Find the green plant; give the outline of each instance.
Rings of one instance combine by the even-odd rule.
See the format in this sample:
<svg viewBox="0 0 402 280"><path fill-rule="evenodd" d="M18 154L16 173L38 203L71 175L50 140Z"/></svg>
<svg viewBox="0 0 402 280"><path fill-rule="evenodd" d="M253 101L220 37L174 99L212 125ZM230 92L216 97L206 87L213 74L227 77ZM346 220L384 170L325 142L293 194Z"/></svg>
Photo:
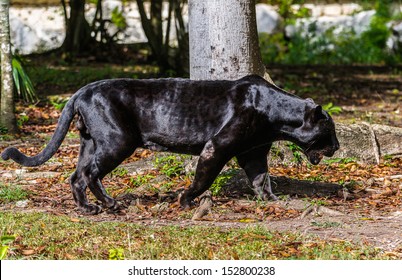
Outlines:
<svg viewBox="0 0 402 280"><path fill-rule="evenodd" d="M0 260L4 260L7 254L8 249L9 247L8 245L12 243L16 238L16 236L14 235L4 235L0 237Z"/></svg>
<svg viewBox="0 0 402 280"><path fill-rule="evenodd" d="M167 192L171 190L176 184L175 182L171 181L164 181L166 182L161 182L159 185L158 191L163 192Z"/></svg>
<svg viewBox="0 0 402 280"><path fill-rule="evenodd" d="M126 28L127 26L126 20L122 12L122 11L119 10L118 7L116 7L112 10L111 17L111 22L120 30L122 30Z"/></svg>
<svg viewBox="0 0 402 280"><path fill-rule="evenodd" d="M229 169L225 171L224 171L220 174L217 177L214 181L210 188L212 195L216 196L220 194L223 188L233 176L237 174L237 169Z"/></svg>
<svg viewBox="0 0 402 280"><path fill-rule="evenodd" d="M18 127L22 127L23 125L24 124L29 121L29 116L28 116L24 113L22 113L18 115L17 118L17 125Z"/></svg>
<svg viewBox="0 0 402 280"><path fill-rule="evenodd" d="M182 156L170 155L166 155L168 156L164 156L155 158L154 162L154 166L163 174L171 178L176 177L184 173L184 167L183 158Z"/></svg>
<svg viewBox="0 0 402 280"><path fill-rule="evenodd" d="M111 177L115 177L114 176L118 177L122 177L127 175L128 174L128 170L126 168L122 167L117 167L117 168L113 170L110 174Z"/></svg>
<svg viewBox="0 0 402 280"><path fill-rule="evenodd" d="M143 186L141 185L147 184L153 179L155 178L155 175L149 174L145 174L141 175L138 175L132 178L130 178L130 184L136 187Z"/></svg>
<svg viewBox="0 0 402 280"><path fill-rule="evenodd" d="M318 206L324 206L328 205L328 202L322 199L307 199L305 200L311 204L309 205Z"/></svg>
<svg viewBox="0 0 402 280"><path fill-rule="evenodd" d="M312 220L311 225L317 227L326 228L341 227L341 223L337 222L328 222L330 221L320 222L313 221Z"/></svg>
<svg viewBox="0 0 402 280"><path fill-rule="evenodd" d="M322 106L323 109L328 112L328 113L331 117L333 114L340 114L342 112L342 108L338 106L334 106L332 102L330 102Z"/></svg>
<svg viewBox="0 0 402 280"><path fill-rule="evenodd" d="M28 192L22 188L18 186L13 186L0 184L0 202L8 202L17 201L25 199L29 196Z"/></svg>
<svg viewBox="0 0 402 280"><path fill-rule="evenodd" d="M299 164L302 162L302 149L297 145L293 143L289 142L288 141L287 146L290 150L292 153L293 157L293 161Z"/></svg>
<svg viewBox="0 0 402 280"><path fill-rule="evenodd" d="M259 42L261 53L262 59L265 64L277 63L284 60L286 49L286 42L283 33L270 34L264 33L259 33Z"/></svg>
<svg viewBox="0 0 402 280"><path fill-rule="evenodd" d="M8 131L9 130L5 127L1 125L0 126L0 134L6 134Z"/></svg>
<svg viewBox="0 0 402 280"><path fill-rule="evenodd" d="M62 111L65 106L67 103L69 99L70 98L64 98L59 96L55 96L50 98L49 97L49 101L57 110Z"/></svg>
<svg viewBox="0 0 402 280"><path fill-rule="evenodd" d="M348 157L344 158L334 158L324 159L323 162L327 164L339 163L340 164L345 164L358 161L357 160L357 158L353 157Z"/></svg>
<svg viewBox="0 0 402 280"><path fill-rule="evenodd" d="M306 180L311 181L317 182L322 181L324 181L324 176L321 174L317 174L319 175L311 176L307 177Z"/></svg>
<svg viewBox="0 0 402 280"><path fill-rule="evenodd" d="M305 0L283 0L279 1L270 1L273 2L277 2L276 5L278 5L278 12L284 19L286 24L292 23L294 22L296 18L309 17L310 15L310 11L308 8L304 7ZM295 3L296 4L300 4L299 8L294 8Z"/></svg>
<svg viewBox="0 0 402 280"><path fill-rule="evenodd" d="M356 63L365 64L399 64L402 60L402 52L390 52L386 47L386 43L391 33L388 25L390 20L394 17L390 11L392 1L386 0L377 0L374 6L372 1L370 7L376 9L376 13L370 23L368 30L358 35L351 29L340 32L335 32L336 28L330 28L323 33L318 35L316 24L310 24L307 30L300 30L287 41L282 34L266 35L260 35L260 45L263 61L268 64L277 63L302 65L307 64L352 64ZM294 19L298 17L297 15L292 15L291 9L285 8L290 6L293 0L287 0L278 5L280 11L289 17L284 21L288 24L294 24Z"/></svg>
<svg viewBox="0 0 402 280"><path fill-rule="evenodd" d="M109 249L109 254L108 259L111 260L123 260L125 259L124 254L124 249L120 248L115 248L117 249Z"/></svg>
<svg viewBox="0 0 402 280"><path fill-rule="evenodd" d="M24 69L21 58L19 56L15 56L12 58L13 76L14 81L17 97L27 102L34 103L38 101L38 98L36 94L32 83L30 78Z"/></svg>

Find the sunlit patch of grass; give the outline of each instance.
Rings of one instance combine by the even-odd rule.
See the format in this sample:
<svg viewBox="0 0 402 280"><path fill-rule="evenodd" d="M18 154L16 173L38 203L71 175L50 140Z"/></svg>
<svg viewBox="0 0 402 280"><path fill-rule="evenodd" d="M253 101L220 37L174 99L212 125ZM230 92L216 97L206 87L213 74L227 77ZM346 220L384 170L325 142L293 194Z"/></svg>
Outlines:
<svg viewBox="0 0 402 280"><path fill-rule="evenodd" d="M0 184L0 203L4 203L26 199L29 195L29 193L21 187L19 186L8 185Z"/></svg>
<svg viewBox="0 0 402 280"><path fill-rule="evenodd" d="M0 216L0 234L15 234L17 238L10 248L8 259L109 259L112 251L118 249L120 259L123 255L126 259L274 259L379 259L388 258L380 250L370 247L358 245L343 241L327 241L288 232L272 232L261 226L250 226L246 228L227 228L200 226L147 226L130 223L116 222L95 222L85 219L72 218L65 216L56 216L40 213L20 213L2 212Z"/></svg>

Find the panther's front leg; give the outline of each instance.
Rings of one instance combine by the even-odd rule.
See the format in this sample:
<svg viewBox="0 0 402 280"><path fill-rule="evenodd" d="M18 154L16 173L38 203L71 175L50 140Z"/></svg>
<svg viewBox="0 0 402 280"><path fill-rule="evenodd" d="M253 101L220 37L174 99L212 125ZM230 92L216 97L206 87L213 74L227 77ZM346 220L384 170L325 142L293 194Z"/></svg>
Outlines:
<svg viewBox="0 0 402 280"><path fill-rule="evenodd" d="M271 145L268 145L263 147L257 148L237 156L238 162L240 166L244 169L249 180L253 187L253 191L258 198L264 200L278 200L277 196L272 192L271 184L268 169L267 158Z"/></svg>
<svg viewBox="0 0 402 280"><path fill-rule="evenodd" d="M210 140L205 146L201 154L197 164L194 181L190 187L181 195L179 200L182 208L186 209L190 208L193 200L194 199L206 191L211 185L222 169L226 162L230 159L227 155L217 144Z"/></svg>

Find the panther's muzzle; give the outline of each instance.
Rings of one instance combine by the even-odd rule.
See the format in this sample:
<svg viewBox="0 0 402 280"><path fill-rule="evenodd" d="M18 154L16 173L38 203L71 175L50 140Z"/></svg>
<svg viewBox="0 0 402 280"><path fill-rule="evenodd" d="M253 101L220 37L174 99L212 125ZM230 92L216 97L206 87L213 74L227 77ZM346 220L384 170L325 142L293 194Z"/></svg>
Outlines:
<svg viewBox="0 0 402 280"><path fill-rule="evenodd" d="M314 141L306 150L305 148L304 152L308 159L313 165L317 165L321 161L324 156L328 157L332 157L336 151L340 148L339 143L337 139L335 139L334 144L331 146L321 149L318 147L321 145L317 145Z"/></svg>

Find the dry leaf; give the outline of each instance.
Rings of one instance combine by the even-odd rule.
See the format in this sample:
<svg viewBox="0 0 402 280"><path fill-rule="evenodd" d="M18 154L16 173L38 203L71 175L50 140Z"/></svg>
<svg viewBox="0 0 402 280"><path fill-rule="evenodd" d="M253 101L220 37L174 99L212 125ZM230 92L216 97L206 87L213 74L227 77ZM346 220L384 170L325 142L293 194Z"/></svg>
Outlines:
<svg viewBox="0 0 402 280"><path fill-rule="evenodd" d="M22 255L27 256L29 256L35 254L35 250L31 249L24 249L26 250L22 250Z"/></svg>

